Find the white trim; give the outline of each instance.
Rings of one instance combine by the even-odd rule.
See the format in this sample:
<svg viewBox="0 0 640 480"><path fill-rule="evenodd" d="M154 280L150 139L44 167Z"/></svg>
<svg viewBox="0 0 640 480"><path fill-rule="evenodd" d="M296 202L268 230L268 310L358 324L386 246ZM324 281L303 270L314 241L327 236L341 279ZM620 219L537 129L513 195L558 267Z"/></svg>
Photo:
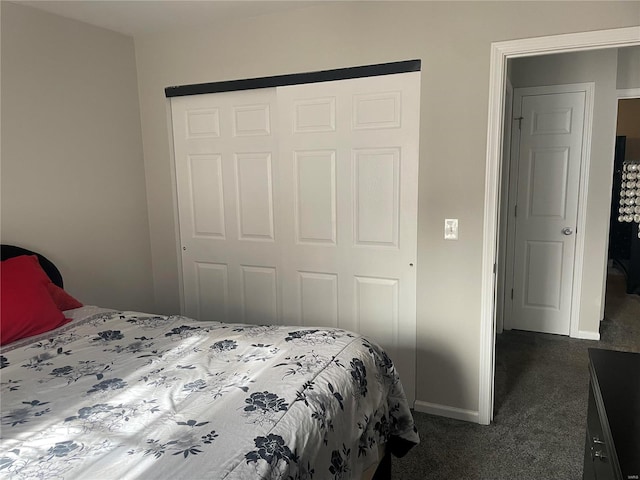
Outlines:
<svg viewBox="0 0 640 480"><path fill-rule="evenodd" d="M485 182L482 273L481 280L481 297L478 422L482 424L489 424L493 417L494 365L495 357L495 314L493 266L496 260L497 246L497 219L499 208L499 171L504 120L503 108L507 60L511 58L563 52L582 51L603 48L616 48L636 45L640 45L640 26L617 29L559 35L491 43L490 64L487 146Z"/></svg>
<svg viewBox="0 0 640 480"><path fill-rule="evenodd" d="M600 336L599 332L585 331L579 330L576 335L575 338L587 340L593 340L598 341L600 340Z"/></svg>
<svg viewBox="0 0 640 480"><path fill-rule="evenodd" d="M573 275L573 288L570 319L570 337L579 338L579 327L582 284L585 250L585 228L587 221L587 204L590 168L591 164L591 144L593 128L593 115L595 88L595 83L590 82L581 85L585 92L584 120L583 129L582 155L578 199L578 211L576 231L576 239Z"/></svg>
<svg viewBox="0 0 640 480"><path fill-rule="evenodd" d="M478 423L488 426L493 418L495 344L495 304L493 300L494 277L493 266L496 260L497 246L497 219L499 208L499 177L504 118L502 110L505 89L507 58L498 44L492 44L490 59L490 85L489 96L487 154L485 177L484 217L482 251L481 302L479 361L479 382Z"/></svg>
<svg viewBox="0 0 640 480"><path fill-rule="evenodd" d="M640 88L631 88L627 89L617 89L616 91L616 95L618 100L628 98L640 98Z"/></svg>
<svg viewBox="0 0 640 480"><path fill-rule="evenodd" d="M461 420L476 423L478 423L478 411L469 410L438 404L417 400L416 399L414 406L414 410L419 412Z"/></svg>
<svg viewBox="0 0 640 480"><path fill-rule="evenodd" d="M576 51L583 51L607 48L617 48L640 45L640 26L633 26L624 28L601 30L528 38L492 43L492 52L495 48L503 59L510 58L543 55L554 53L566 53Z"/></svg>

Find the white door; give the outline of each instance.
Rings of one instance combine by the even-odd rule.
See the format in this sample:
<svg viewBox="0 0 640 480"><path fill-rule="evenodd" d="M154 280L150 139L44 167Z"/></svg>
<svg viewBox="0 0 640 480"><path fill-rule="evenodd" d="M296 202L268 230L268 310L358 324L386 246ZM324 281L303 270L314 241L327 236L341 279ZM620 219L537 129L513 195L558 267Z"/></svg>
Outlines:
<svg viewBox="0 0 640 480"><path fill-rule="evenodd" d="M413 378L415 374L417 199L419 105L419 72L286 87L278 91L281 121L280 139L283 231L292 233L281 239L285 252L282 268L284 318L286 323L334 326L359 332L377 340L388 352L404 378ZM414 399L413 383L405 384L409 398Z"/></svg>
<svg viewBox="0 0 640 480"><path fill-rule="evenodd" d="M583 137L585 109L585 91L554 93L554 86L543 89L515 89L514 116L520 137L517 146L514 185L516 204L511 206L514 219L511 235L513 239L513 272L511 313L504 327L532 331L570 335L573 285L581 165L583 154Z"/></svg>
<svg viewBox="0 0 640 480"><path fill-rule="evenodd" d="M262 89L172 98L173 129L181 247L184 314L196 319L268 324L281 322L281 310L277 271L281 248L276 241L275 212L277 189L274 182L277 171L277 125L273 122L276 106L276 89Z"/></svg>
<svg viewBox="0 0 640 480"><path fill-rule="evenodd" d="M419 72L236 92L172 98L172 111L181 242L185 314L200 319L250 323L340 327L367 335L384 346L397 366L410 401L415 399L417 192L419 116Z"/></svg>

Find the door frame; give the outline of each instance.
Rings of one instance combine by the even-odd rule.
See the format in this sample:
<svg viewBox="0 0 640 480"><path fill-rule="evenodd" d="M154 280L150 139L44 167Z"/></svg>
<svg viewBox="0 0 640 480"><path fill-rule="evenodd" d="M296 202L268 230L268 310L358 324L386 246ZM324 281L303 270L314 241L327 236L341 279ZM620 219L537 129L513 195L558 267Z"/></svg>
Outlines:
<svg viewBox="0 0 640 480"><path fill-rule="evenodd" d="M586 201L588 194L588 184L591 156L591 147L595 85L594 82L563 84L535 87L513 87L513 109L516 109L516 101L526 95L537 95L585 92L584 112L578 192L578 205L575 229L576 240L572 273L573 282L572 287L570 313L570 337L596 340L600 339L579 331L579 307L581 300L581 284L584 261L584 247L585 243L584 228L587 216ZM505 280L505 286L502 294L503 310L505 317L502 322L503 328L506 324L507 312L511 316L512 302L507 293L513 287L514 277L513 268L516 230L512 215L506 215L506 259L504 268L509 270ZM519 154L520 130L511 127L511 147L509 160L503 159L504 164L508 164L510 175L506 200L508 212L512 212L517 199L517 173L519 169Z"/></svg>
<svg viewBox="0 0 640 480"><path fill-rule="evenodd" d="M507 59L555 53L565 53L607 48L616 48L640 45L640 26L566 34L491 43L488 109L487 154L486 152L482 261L481 278L481 302L479 376L478 423L488 425L493 418L495 360L495 341L497 292L495 286L495 273L497 257L497 241L499 230L500 184L502 159L501 155L504 125L504 99L506 78Z"/></svg>

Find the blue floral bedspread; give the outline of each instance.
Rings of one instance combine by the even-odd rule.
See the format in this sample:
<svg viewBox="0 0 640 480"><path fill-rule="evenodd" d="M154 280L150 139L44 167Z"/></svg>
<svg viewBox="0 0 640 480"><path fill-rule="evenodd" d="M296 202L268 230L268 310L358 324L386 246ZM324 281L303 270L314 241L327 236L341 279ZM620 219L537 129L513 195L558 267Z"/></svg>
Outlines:
<svg viewBox="0 0 640 480"><path fill-rule="evenodd" d="M401 453L420 441L400 382L390 358L376 344L357 334L337 329L267 326L199 322L180 316L160 316L129 312L101 311L64 327L51 335L9 345L0 351L1 409L0 474L2 478L31 479L219 478L236 479L357 479L361 472L379 461L379 447L386 444L393 451Z"/></svg>

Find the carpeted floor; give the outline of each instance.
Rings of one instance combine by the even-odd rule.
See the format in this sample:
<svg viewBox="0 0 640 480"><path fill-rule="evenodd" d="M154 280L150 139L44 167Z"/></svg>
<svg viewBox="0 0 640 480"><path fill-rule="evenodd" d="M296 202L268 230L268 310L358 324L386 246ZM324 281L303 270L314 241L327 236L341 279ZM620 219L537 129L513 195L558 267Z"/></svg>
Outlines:
<svg viewBox="0 0 640 480"><path fill-rule="evenodd" d="M625 295L623 276L613 274L608 277L605 318L601 325L601 338L599 342L573 339L561 336L518 331L506 331L498 336L496 345L495 412L494 421L489 427L415 412L414 416L421 438L421 444L402 459L393 459L393 478L400 480L452 480L456 479L511 480L578 480L582 478L584 441L589 377L587 348L602 348L640 352L640 295Z"/></svg>

